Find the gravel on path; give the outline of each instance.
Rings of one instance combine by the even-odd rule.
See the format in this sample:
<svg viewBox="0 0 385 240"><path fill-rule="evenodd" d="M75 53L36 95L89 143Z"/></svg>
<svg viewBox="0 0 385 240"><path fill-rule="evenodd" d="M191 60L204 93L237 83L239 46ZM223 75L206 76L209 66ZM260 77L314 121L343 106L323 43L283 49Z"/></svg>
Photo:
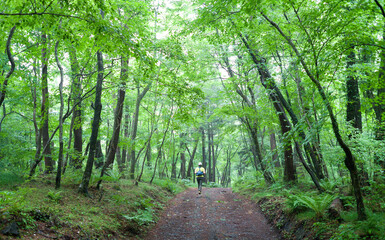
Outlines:
<svg viewBox="0 0 385 240"><path fill-rule="evenodd" d="M178 195L172 200L156 225L148 234L144 240L192 240L197 239L201 240L228 239L233 239L246 240L250 239L257 240L271 240L282 239L278 232L270 226L256 204L244 199L233 193L231 188L203 188L202 194L199 195L196 189L191 188Z"/></svg>

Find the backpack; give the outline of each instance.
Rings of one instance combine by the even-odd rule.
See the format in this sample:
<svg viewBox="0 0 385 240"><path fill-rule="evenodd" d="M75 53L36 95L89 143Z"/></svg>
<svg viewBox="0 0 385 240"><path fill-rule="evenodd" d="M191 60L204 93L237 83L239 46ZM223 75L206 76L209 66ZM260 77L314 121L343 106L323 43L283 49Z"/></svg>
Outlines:
<svg viewBox="0 0 385 240"><path fill-rule="evenodd" d="M202 171L199 169L196 174L196 176L203 176L204 175L203 171Z"/></svg>

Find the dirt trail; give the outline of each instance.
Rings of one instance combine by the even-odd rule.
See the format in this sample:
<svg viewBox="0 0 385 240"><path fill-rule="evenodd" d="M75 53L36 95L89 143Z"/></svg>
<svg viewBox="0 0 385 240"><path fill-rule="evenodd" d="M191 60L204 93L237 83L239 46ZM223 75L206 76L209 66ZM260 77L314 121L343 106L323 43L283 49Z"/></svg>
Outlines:
<svg viewBox="0 0 385 240"><path fill-rule="evenodd" d="M280 235L274 230L270 226L265 218L256 205L239 197L238 195L232 192L231 188L204 188L201 195L198 195L196 189L189 189L175 197L165 211L157 224L144 239L149 240L170 240L174 239L187 240L197 239L202 240L225 239L249 239L258 240L256 239L270 240L281 239Z"/></svg>

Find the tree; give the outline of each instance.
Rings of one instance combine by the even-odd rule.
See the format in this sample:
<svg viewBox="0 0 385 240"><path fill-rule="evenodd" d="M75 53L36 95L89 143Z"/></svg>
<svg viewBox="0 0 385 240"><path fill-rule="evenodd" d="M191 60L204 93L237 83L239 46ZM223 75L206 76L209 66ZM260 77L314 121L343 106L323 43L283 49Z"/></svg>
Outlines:
<svg viewBox="0 0 385 240"><path fill-rule="evenodd" d="M100 177L103 177L106 171L113 163L118 146L120 133L120 130L122 119L124 102L125 98L125 89L127 78L128 64L128 60L124 57L122 57L121 62L121 79L118 90L118 95L117 104L115 109L114 118L113 133L109 145L106 160L102 169ZM99 188L101 181L100 179L96 187Z"/></svg>
<svg viewBox="0 0 385 240"><path fill-rule="evenodd" d="M98 73L96 86L95 90L95 94L94 113L92 124L92 131L90 139L89 153L81 184L79 185L78 192L87 195L89 195L88 191L88 187L91 177L95 154L99 129L99 125L102 106L101 102L102 88L104 76L103 55L101 51L99 50L96 55L97 55L97 61Z"/></svg>

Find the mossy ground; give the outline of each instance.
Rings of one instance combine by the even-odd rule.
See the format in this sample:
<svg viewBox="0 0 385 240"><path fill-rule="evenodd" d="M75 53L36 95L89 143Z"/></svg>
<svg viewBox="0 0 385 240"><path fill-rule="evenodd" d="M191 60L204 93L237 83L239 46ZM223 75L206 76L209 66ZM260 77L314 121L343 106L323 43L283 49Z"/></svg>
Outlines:
<svg viewBox="0 0 385 240"><path fill-rule="evenodd" d="M92 184L89 190L91 198L77 193L78 183L65 178L60 190L55 190L55 181L53 175L39 176L33 180L20 184L9 185L0 189L0 227L2 228L12 221L16 221L21 230L21 238L28 239L61 238L66 239L119 239L140 238L157 219L157 217L170 198L184 189L184 185L167 180L157 180L152 184L141 182L137 186L130 180L121 180L113 182L104 181L101 190L96 190ZM12 238L1 235L0 239L10 239Z"/></svg>

